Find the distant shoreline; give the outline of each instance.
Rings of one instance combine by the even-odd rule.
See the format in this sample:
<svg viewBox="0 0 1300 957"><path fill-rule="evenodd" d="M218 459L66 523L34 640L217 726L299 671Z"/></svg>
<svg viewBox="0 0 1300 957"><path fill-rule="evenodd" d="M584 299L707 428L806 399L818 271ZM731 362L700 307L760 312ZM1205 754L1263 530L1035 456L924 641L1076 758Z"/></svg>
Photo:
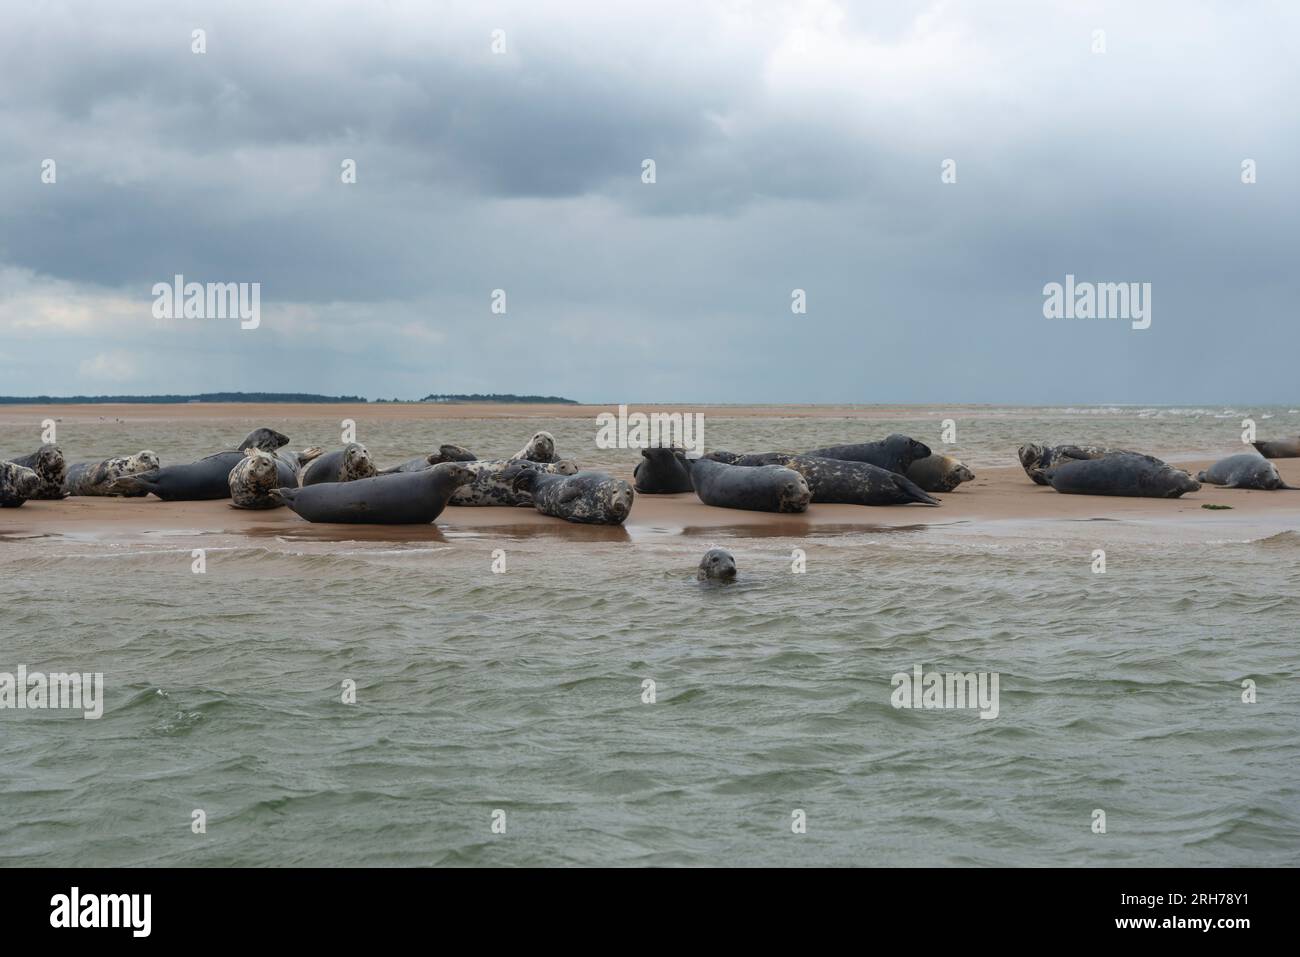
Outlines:
<svg viewBox="0 0 1300 957"><path fill-rule="evenodd" d="M420 399L369 399L359 396L333 396L305 393L264 393L223 392L196 394L61 396L0 396L0 405L102 405L117 404L146 405L219 404L253 403L260 404L496 404L508 405L521 404L578 405L576 400L555 396L500 394L432 394Z"/></svg>

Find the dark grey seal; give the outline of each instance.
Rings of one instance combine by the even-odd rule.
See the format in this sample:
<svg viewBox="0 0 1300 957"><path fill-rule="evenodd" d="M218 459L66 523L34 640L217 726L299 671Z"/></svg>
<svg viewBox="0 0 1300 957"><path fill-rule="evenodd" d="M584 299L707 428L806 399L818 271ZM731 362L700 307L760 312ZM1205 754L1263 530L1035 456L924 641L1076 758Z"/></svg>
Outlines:
<svg viewBox="0 0 1300 957"><path fill-rule="evenodd" d="M1264 456L1271 459L1300 457L1300 439L1293 438L1275 441L1256 441L1251 444Z"/></svg>
<svg viewBox="0 0 1300 957"><path fill-rule="evenodd" d="M63 485L66 474L66 463L62 452L56 445L46 443L32 454L12 459L13 464L32 469L39 477L39 484L35 492L27 497L34 500L59 500L66 496Z"/></svg>
<svg viewBox="0 0 1300 957"><path fill-rule="evenodd" d="M874 442L826 447L803 453L810 456L864 462L904 475L913 462L931 455L929 447L918 441L907 436L895 433L882 440Z"/></svg>
<svg viewBox="0 0 1300 957"><path fill-rule="evenodd" d="M905 476L865 462L775 452L739 455L718 451L705 456L714 461L744 467L783 466L799 473L806 481L813 503L832 503L877 506L916 503L939 505L938 501Z"/></svg>
<svg viewBox="0 0 1300 957"><path fill-rule="evenodd" d="M1060 493L1142 497L1176 498L1201 487L1187 472L1172 467L1152 457L1133 453L1118 453L1095 459L1070 459L1044 473L1050 485Z"/></svg>
<svg viewBox="0 0 1300 957"><path fill-rule="evenodd" d="M711 548L706 553L698 565L696 577L700 580L725 581L734 581L737 575L737 569L734 557L729 551L719 548Z"/></svg>
<svg viewBox="0 0 1300 957"><path fill-rule="evenodd" d="M975 475L967 466L955 458L939 453L933 453L927 457L914 461L905 474L921 488L928 492L951 492L963 483L974 479Z"/></svg>
<svg viewBox="0 0 1300 957"><path fill-rule="evenodd" d="M694 491L689 473L672 448L647 448L641 450L642 461L638 462L633 473L634 487L637 493L652 494L674 494Z"/></svg>
<svg viewBox="0 0 1300 957"><path fill-rule="evenodd" d="M1037 484L1045 486L1051 484L1046 480L1045 472L1058 465L1064 464L1069 461L1098 459L1118 454L1141 455L1127 450L1100 447L1069 445L1047 446L1036 444L1027 444L1019 448L1018 457L1026 474Z"/></svg>
<svg viewBox="0 0 1300 957"><path fill-rule="evenodd" d="M1240 453L1221 459L1209 468L1200 472L1197 477L1200 482L1231 488L1266 490L1293 489L1280 476L1275 465L1266 458L1254 453Z"/></svg>
<svg viewBox="0 0 1300 957"><path fill-rule="evenodd" d="M520 489L531 494L535 508L543 514L582 524L621 525L630 514L635 492L629 483L598 471L580 471L572 475L551 474L529 462L517 461L503 474Z"/></svg>
<svg viewBox="0 0 1300 957"><path fill-rule="evenodd" d="M249 448L256 448L269 452L273 452L289 443L289 438L273 429L263 427L254 430L235 448L239 451L243 451Z"/></svg>
<svg viewBox="0 0 1300 957"><path fill-rule="evenodd" d="M213 454L191 464L167 466L147 472L121 477L107 487L113 495L137 493L152 493L164 501L181 501L222 499L230 497L229 474L245 457L244 451L226 451Z"/></svg>
<svg viewBox="0 0 1300 957"><path fill-rule="evenodd" d="M34 470L6 461L0 461L0 507L19 507L36 491L40 484L40 478Z"/></svg>
<svg viewBox="0 0 1300 957"><path fill-rule="evenodd" d="M291 510L310 522L353 524L430 524L441 514L455 490L472 479L472 474L460 463L444 463L422 471L378 476L346 482L323 483L300 488L284 487L274 492Z"/></svg>
<svg viewBox="0 0 1300 957"><path fill-rule="evenodd" d="M156 453L150 450L143 450L133 455L113 457L99 462L79 463L69 466L63 483L64 493L74 496L104 496L113 495L142 496L148 494L145 490L139 489L129 492L112 492L112 485L119 478L160 468L160 460Z"/></svg>
<svg viewBox="0 0 1300 957"><path fill-rule="evenodd" d="M358 443L350 443L342 449L320 455L306 465L300 473L299 480L302 487L325 483L347 482L374 477L378 474L368 451L365 446Z"/></svg>
<svg viewBox="0 0 1300 957"><path fill-rule="evenodd" d="M433 465L449 462L469 462L476 461L477 457L474 453L455 445L445 444L440 446L438 450L426 456L408 460L400 464L380 470L378 474L391 474L403 472L421 471Z"/></svg>
<svg viewBox="0 0 1300 957"><path fill-rule="evenodd" d="M679 460L685 463L695 490L701 501L710 506L761 511L795 513L806 511L812 497L806 479L798 472L780 465L745 466L726 464L709 458L689 459L679 453Z"/></svg>

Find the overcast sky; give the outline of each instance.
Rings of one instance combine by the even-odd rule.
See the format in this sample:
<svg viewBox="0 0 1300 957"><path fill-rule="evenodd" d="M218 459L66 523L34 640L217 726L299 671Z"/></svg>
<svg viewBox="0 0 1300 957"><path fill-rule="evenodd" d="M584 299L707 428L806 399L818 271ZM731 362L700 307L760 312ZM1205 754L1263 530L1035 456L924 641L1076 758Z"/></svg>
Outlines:
<svg viewBox="0 0 1300 957"><path fill-rule="evenodd" d="M1289 2L708 2L219 2L9 3L0 35L0 394L302 391L416 399L430 392L545 392L589 401L1130 403L1299 403L1300 302L1300 4ZM1069 274L1081 281L1152 283L1152 326L1134 331L1126 321L1045 319L1043 287ZM261 327L244 331L235 320L154 318L152 286L181 273L190 282L261 282ZM791 313L793 289L806 289L807 314ZM506 314L491 313L493 289L506 290ZM1257 183L1242 184L1243 160L1255 160ZM356 160L356 184L340 181L345 159ZM194 29L206 30L206 53L192 53ZM944 160L956 161L956 183L940 181ZM641 182L644 159L655 160L656 183ZM56 182L41 182L44 160L54 159Z"/></svg>

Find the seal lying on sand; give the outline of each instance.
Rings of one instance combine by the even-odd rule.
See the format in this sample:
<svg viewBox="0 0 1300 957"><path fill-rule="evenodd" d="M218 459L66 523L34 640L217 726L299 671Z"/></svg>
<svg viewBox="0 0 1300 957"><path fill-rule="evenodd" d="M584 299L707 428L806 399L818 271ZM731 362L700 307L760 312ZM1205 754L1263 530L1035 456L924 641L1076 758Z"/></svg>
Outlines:
<svg viewBox="0 0 1300 957"><path fill-rule="evenodd" d="M477 460L476 455L459 446L444 444L435 452L423 457L411 459L398 465L379 470L378 475L391 474L402 472L421 471L431 466L445 462L468 462Z"/></svg>
<svg viewBox="0 0 1300 957"><path fill-rule="evenodd" d="M630 512L634 498L634 491L629 483L598 471L580 471L572 475L552 474L536 466L548 464L514 461L504 474L521 490L531 494L535 508L543 514L583 524L622 525Z"/></svg>
<svg viewBox="0 0 1300 957"><path fill-rule="evenodd" d="M929 447L918 441L907 436L895 433L882 440L875 442L827 447L808 451L804 455L868 463L904 475L913 462L931 455Z"/></svg>
<svg viewBox="0 0 1300 957"><path fill-rule="evenodd" d="M1049 485L1044 473L1051 468L1069 461L1098 459L1117 454L1142 455L1126 450L1100 447L1068 445L1046 446L1035 444L1027 444L1019 448L1018 453L1019 459L1025 472L1038 485Z"/></svg>
<svg viewBox="0 0 1300 957"><path fill-rule="evenodd" d="M641 449L642 461L638 462L633 473L635 492L649 494L672 494L694 491L688 471L678 458L674 448L656 448Z"/></svg>
<svg viewBox="0 0 1300 957"><path fill-rule="evenodd" d="M341 482L348 482L376 476L377 472L369 453L365 446L358 443L350 443L342 449L323 454L308 463L301 471L299 481L303 487L324 483Z"/></svg>
<svg viewBox="0 0 1300 957"><path fill-rule="evenodd" d="M68 468L63 485L66 494L76 496L106 496L110 495L143 496L148 492L141 489L131 491L113 492L110 487L119 478L152 470L160 467L160 460L156 453L150 450L143 450L133 455L115 457L92 463L77 463Z"/></svg>
<svg viewBox="0 0 1300 957"><path fill-rule="evenodd" d="M41 480L34 470L6 461L0 461L0 507L20 507L39 488Z"/></svg>
<svg viewBox="0 0 1300 957"><path fill-rule="evenodd" d="M904 475L863 462L775 452L740 455L718 451L705 456L713 461L744 467L782 466L798 472L806 481L813 503L838 503L870 506L904 504L915 502L936 505L941 503Z"/></svg>
<svg viewBox="0 0 1300 957"><path fill-rule="evenodd" d="M1283 480L1272 462L1254 453L1240 453L1221 459L1209 468L1200 472L1197 477L1200 482L1232 488L1267 490L1295 489Z"/></svg>
<svg viewBox="0 0 1300 957"><path fill-rule="evenodd" d="M452 496L448 504L456 506L517 506L532 507L535 503L529 490L517 487L513 480L514 472L508 478L505 473L522 460L476 461L459 463L471 472L474 476L471 482L458 488ZM537 470L547 474L566 476L578 473L578 464L570 459L552 463L528 463Z"/></svg>
<svg viewBox="0 0 1300 957"><path fill-rule="evenodd" d="M441 514L454 491L472 479L471 472L460 463L443 463L422 471L378 476L346 482L329 482L298 488L284 487L271 493L303 518L311 522L358 524L429 524Z"/></svg>
<svg viewBox="0 0 1300 957"><path fill-rule="evenodd" d="M1251 444L1264 456L1269 459L1300 457L1300 439L1292 438L1275 441L1257 441Z"/></svg>
<svg viewBox="0 0 1300 957"><path fill-rule="evenodd" d="M179 501L222 499L230 497L229 475L232 469L244 459L244 451L227 451L213 454L191 464L167 466L141 473L121 477L106 486L110 495L152 493L164 501Z"/></svg>
<svg viewBox="0 0 1300 957"><path fill-rule="evenodd" d="M913 462L906 472L906 476L927 492L950 492L957 488L961 483L973 480L975 476L971 470L956 458L938 453L933 454Z"/></svg>
<svg viewBox="0 0 1300 957"><path fill-rule="evenodd" d="M1153 457L1132 453L1117 453L1094 459L1069 459L1045 472L1049 484L1057 491L1061 493L1143 497L1176 498L1187 492L1196 491L1202 486L1186 472L1172 467Z"/></svg>
<svg viewBox="0 0 1300 957"><path fill-rule="evenodd" d="M55 444L43 444L35 453L10 460L15 465L32 469L38 475L39 483L37 489L28 498L35 500L58 500L64 498L66 494L63 489L63 484L66 474L66 466L63 454Z"/></svg>
<svg viewBox="0 0 1300 957"><path fill-rule="evenodd" d="M806 511L811 498L811 492L805 478L798 472L780 465L765 465L750 467L723 463L709 458L689 459L679 452L677 458L685 464L698 497L707 505L729 508L775 512L794 513Z"/></svg>
<svg viewBox="0 0 1300 957"><path fill-rule="evenodd" d="M734 581L737 574L736 564L733 556L729 551L719 548L711 548L704 555L697 568L697 580Z"/></svg>
<svg viewBox="0 0 1300 957"><path fill-rule="evenodd" d="M228 485L232 500L232 508L263 509L279 507L284 504L283 500L271 494L280 487L297 484L296 470L278 453L270 453L251 447L245 450L244 459L232 468L228 476Z"/></svg>
<svg viewBox="0 0 1300 957"><path fill-rule="evenodd" d="M552 463L556 461L555 444L553 435L546 431L541 431L534 434L527 444L517 453L510 457L511 460L523 460L541 463Z"/></svg>

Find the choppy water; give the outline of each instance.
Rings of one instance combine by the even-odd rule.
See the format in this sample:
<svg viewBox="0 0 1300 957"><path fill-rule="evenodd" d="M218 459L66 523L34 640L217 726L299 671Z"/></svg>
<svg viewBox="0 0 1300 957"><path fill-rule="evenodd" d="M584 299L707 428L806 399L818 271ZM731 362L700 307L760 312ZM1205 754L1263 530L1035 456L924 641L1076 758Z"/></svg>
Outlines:
<svg viewBox="0 0 1300 957"><path fill-rule="evenodd" d="M713 534L735 553L744 578L732 587L704 587L691 577L708 538L668 534L627 537L435 533L420 542L244 541L209 552L207 575L190 573L189 541L0 540L0 669L104 671L108 689L101 721L56 712L0 711L0 863L50 865L1059 864L1294 865L1300 855L1300 706L1296 632L1300 534L1287 532L1257 541L1133 541L1110 553L1108 574L1094 575L1050 525L1018 537L945 535L940 529L827 533L796 539ZM960 455L973 464L1007 464L1009 449L1028 439L1103 441L1158 450L1232 450L1244 409L1199 414L1034 410L958 410ZM591 447L590 419L373 426L359 418L361 437L383 461L451 440L491 455L513 452L537 426L555 432L562 452ZM946 414L895 421L708 419L711 447L802 446L923 428ZM151 446L173 461L211 448L238 423L68 425L59 440L89 457ZM893 709L891 674L925 668L1000 673L1000 714ZM274 423L303 445L329 443L328 423ZM583 462L630 463L629 452L581 453ZM0 449L14 453L32 444L3 429ZM808 573L790 573L793 548L807 550ZM490 551L506 549L507 573L491 574ZM357 704L339 702L343 679L357 682ZM1240 702L1245 678L1257 682L1258 704ZM193 809L207 812L207 834L191 833ZM807 834L791 833L794 810L807 812ZM506 811L506 834L490 831L495 809ZM1106 834L1090 830L1096 808L1106 810ZM1271 410L1292 434L1300 415ZM655 681L656 703L642 703L644 680Z"/></svg>

